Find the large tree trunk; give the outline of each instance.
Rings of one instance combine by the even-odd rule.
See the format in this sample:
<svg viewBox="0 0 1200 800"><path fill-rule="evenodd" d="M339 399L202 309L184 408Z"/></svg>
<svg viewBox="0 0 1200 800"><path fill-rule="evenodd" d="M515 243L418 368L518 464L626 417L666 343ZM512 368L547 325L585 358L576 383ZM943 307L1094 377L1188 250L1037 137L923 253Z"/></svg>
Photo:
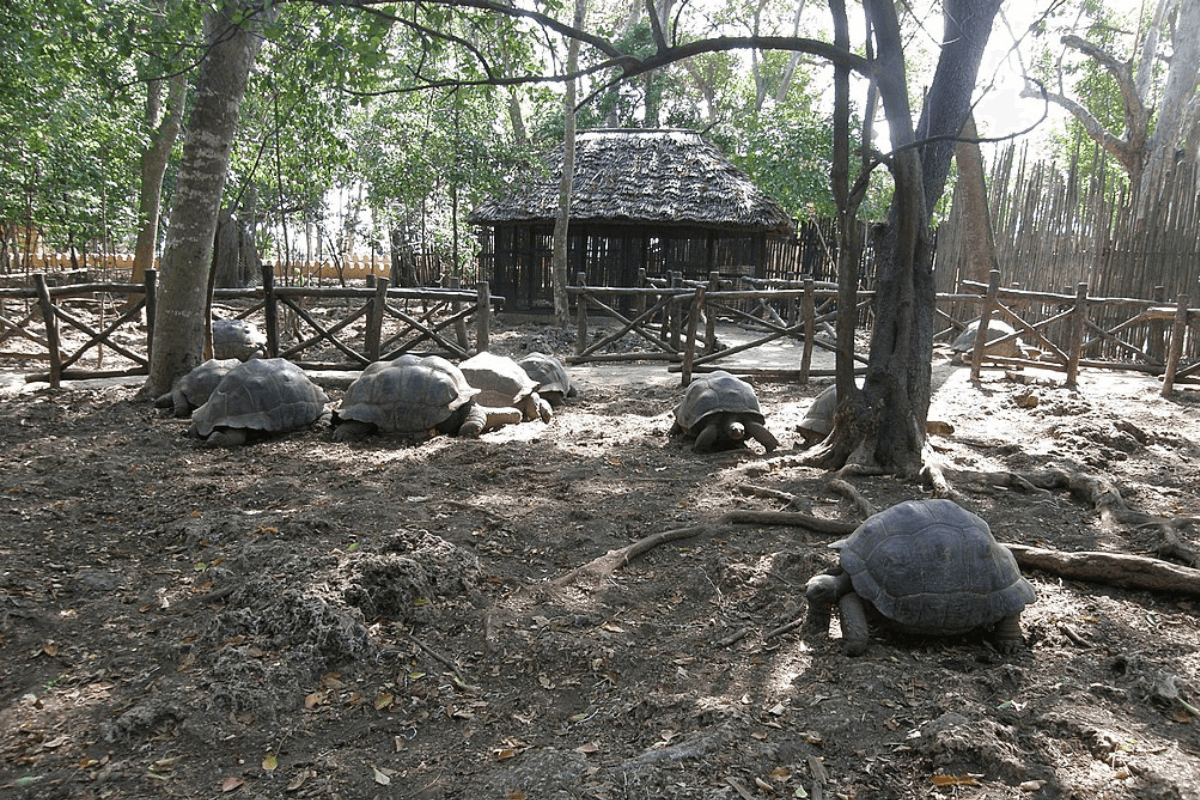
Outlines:
<svg viewBox="0 0 1200 800"><path fill-rule="evenodd" d="M197 88L197 100L191 115L163 259L155 327L153 332L150 376L142 392L153 397L170 390L173 380L189 371L202 360L206 321L206 290L219 209L237 125L239 109L253 62L262 41L259 28L274 10L235 23L253 7L249 0L227 0L205 14L206 53Z"/></svg>
<svg viewBox="0 0 1200 800"><path fill-rule="evenodd" d="M930 400L932 345L936 296L932 273L932 244L928 216L943 192L956 137L966 119L981 57L1001 0L948 0L944 5L945 32L943 48L918 129L925 144L918 147L910 110L902 39L894 4L888 0L867 0L865 7L872 21L877 49L875 76L891 134L891 168L895 191L887 223L877 235L875 323L864 387L845 401L833 434L813 453L812 461L831 468L848 464L910 476L922 466L926 417Z"/></svg>

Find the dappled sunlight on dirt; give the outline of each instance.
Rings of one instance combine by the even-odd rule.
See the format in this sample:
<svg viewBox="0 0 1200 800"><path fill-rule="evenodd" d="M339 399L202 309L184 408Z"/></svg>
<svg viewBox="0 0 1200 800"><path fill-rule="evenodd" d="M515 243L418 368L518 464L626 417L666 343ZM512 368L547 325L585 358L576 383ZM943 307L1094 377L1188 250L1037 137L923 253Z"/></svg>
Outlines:
<svg viewBox="0 0 1200 800"><path fill-rule="evenodd" d="M789 626L804 616L806 580L833 563L832 534L761 524L713 524L731 510L800 510L823 519L858 523L859 511L827 487L828 474L794 463L802 441L795 428L821 385L754 382L780 450L768 456L758 447L700 455L669 432L681 388L664 366L605 367L574 367L582 391L551 420L510 426L473 440L440 437L418 444L381 437L343 445L322 425L234 450L207 448L183 435L187 425L134 400L136 385L11 392L0 399L0 515L0 784L14 797L205 797L219 795L267 797L658 798L808 797L884 798L1186 798L1200 795L1200 628L1197 599L1026 571L1039 596L1022 617L1028 649L1003 657L979 633L937 640L877 630L865 656L843 656L836 618L827 639ZM931 453L946 469L1004 471L1071 468L1109 479L1133 507L1158 515L1200 515L1200 407L1182 397L1162 399L1152 379L1085 373L1077 391L1061 387L1061 376L1030 375L1018 383L991 369L973 386L967 368L940 364L931 417L954 427L930 438ZM1112 523L1071 494L967 484L955 487L1002 541L1153 556L1152 531ZM574 569L649 535L697 526L692 535L657 546L597 579L560 580ZM930 493L893 477L857 477L851 482L876 509ZM504 330L496 345L517 353L568 342L539 327Z"/></svg>

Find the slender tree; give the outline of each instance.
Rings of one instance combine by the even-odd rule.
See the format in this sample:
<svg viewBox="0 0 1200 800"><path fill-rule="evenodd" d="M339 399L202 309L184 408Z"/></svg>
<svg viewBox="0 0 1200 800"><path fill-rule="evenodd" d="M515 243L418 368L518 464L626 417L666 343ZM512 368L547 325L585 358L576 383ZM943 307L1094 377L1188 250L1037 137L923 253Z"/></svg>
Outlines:
<svg viewBox="0 0 1200 800"><path fill-rule="evenodd" d="M552 273L555 319L558 326L565 329L569 323L569 305L567 287L569 282L568 265L571 204L574 174L576 99L576 81L574 74L577 69L580 44L577 39L571 39L568 43L566 71L568 76L566 81L563 104L564 126L562 172L560 178L559 207L552 238ZM578 29L583 29L587 10L587 0L576 0L573 26Z"/></svg>
<svg viewBox="0 0 1200 800"><path fill-rule="evenodd" d="M191 114L164 253L157 315L152 336L151 371L143 393L153 397L169 390L174 380L201 362L206 328L206 292L218 215L238 119L239 109L251 69L262 41L261 29L277 15L277 10L259 10L247 0L225 0L206 12L204 23L206 52L198 81L196 103Z"/></svg>

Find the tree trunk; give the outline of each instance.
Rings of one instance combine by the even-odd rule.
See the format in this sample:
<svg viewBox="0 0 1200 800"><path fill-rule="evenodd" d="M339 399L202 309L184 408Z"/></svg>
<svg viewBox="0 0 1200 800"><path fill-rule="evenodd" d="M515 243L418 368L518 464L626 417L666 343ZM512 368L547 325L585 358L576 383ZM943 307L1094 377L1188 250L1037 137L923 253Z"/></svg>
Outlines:
<svg viewBox="0 0 1200 800"><path fill-rule="evenodd" d="M131 282L141 284L145 279L145 271L153 266L157 246L158 228L160 221L162 189L163 181L173 147L181 126L187 87L187 74L181 73L172 77L168 83L168 94L165 113L160 114L159 108L162 88L162 80L151 81L147 101L147 125L155 128L148 146L141 156L140 212ZM132 296L129 303L136 302Z"/></svg>
<svg viewBox="0 0 1200 800"><path fill-rule="evenodd" d="M1001 0L949 0L944 4L944 45L918 128L926 143L918 147L909 104L902 38L894 6L890 0L866 0L877 46L876 79L891 134L891 168L895 189L887 223L878 234L875 323L861 400L848 408L846 421L839 420L834 433L813 454L812 461L831 468L848 464L904 475L914 475L922 466L926 417L930 400L932 345L936 296L932 272L932 243L928 215L942 194L957 136L967 115L982 53ZM952 137L943 141L927 141L935 137Z"/></svg>
<svg viewBox="0 0 1200 800"><path fill-rule="evenodd" d="M565 330L570 323L569 300L567 290L569 271L568 263L570 211L574 172L576 83L573 73L577 70L580 42L572 38L568 44L567 65L568 79L565 86L564 103L564 143L559 195L559 210L552 237L552 281L555 321L557 326ZM576 0L573 25L578 29L582 29L587 12L587 0Z"/></svg>
<svg viewBox="0 0 1200 800"><path fill-rule="evenodd" d="M190 119L162 264L149 378L142 393L153 397L170 390L173 381L202 361L206 319L206 289L219 210L237 125L239 108L254 59L262 42L260 27L277 14L277 9L243 18L254 6L247 0L226 0L205 13L206 54L198 81L196 103Z"/></svg>
<svg viewBox="0 0 1200 800"><path fill-rule="evenodd" d="M986 283L991 270L998 268L995 246L994 232L988 207L985 170L978 142L974 141L961 141L956 145L955 158L958 168L958 179L956 185L955 201L958 206L957 218L962 226L964 246L962 251L967 262L963 275L965 279ZM978 139L973 113L969 114L962 131L963 140Z"/></svg>

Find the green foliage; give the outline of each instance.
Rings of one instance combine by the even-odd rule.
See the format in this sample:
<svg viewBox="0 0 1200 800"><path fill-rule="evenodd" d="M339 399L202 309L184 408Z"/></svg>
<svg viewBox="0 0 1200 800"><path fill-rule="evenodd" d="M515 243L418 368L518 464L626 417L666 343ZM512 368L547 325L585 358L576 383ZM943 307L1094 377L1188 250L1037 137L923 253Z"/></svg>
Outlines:
<svg viewBox="0 0 1200 800"><path fill-rule="evenodd" d="M1058 54L1058 41L1062 35L1072 32L1120 59L1132 61L1138 57L1133 49L1141 43L1133 33L1146 28L1148 17L1139 25L1137 18L1098 0L1083 0L1082 3L1060 7L1041 24L1038 33L1045 46L1035 55L1032 73L1049 86L1057 86L1061 80L1070 96L1078 102L1107 130L1119 136L1124 128L1123 104L1119 88L1112 75L1093 59L1070 50ZM1081 146L1089 137L1082 123L1073 116L1069 116L1063 127L1051 135L1051 153L1063 164L1077 159L1087 172L1098 169L1098 159L1104 157L1096 148ZM1161 73L1163 66L1157 63L1153 69ZM1144 9L1148 16L1153 10Z"/></svg>
<svg viewBox="0 0 1200 800"><path fill-rule="evenodd" d="M140 155L150 133L145 122L146 79L159 76L179 47L179 39L197 22L193 5L172 0L159 16L131 3L100 3L89 0L10 0L0 8L0 149L0 219L41 232L50 248L129 245L136 227Z"/></svg>

